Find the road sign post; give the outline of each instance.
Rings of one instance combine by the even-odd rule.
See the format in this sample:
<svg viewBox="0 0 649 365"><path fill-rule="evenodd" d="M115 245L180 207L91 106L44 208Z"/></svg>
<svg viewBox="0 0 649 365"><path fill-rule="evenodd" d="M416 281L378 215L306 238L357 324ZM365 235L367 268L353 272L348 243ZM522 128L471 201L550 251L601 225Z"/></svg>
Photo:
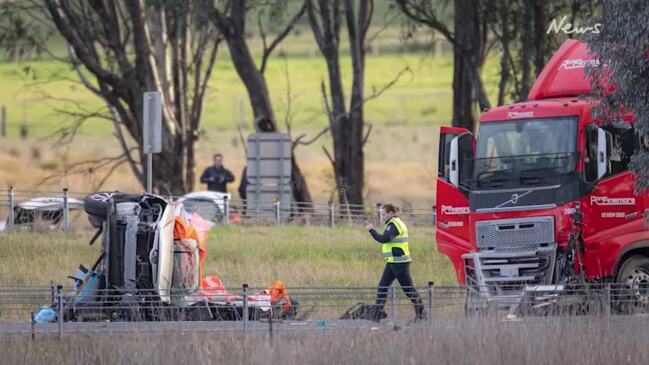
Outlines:
<svg viewBox="0 0 649 365"><path fill-rule="evenodd" d="M6 116L6 109L5 105L2 105L1 109L0 122L0 136L5 137L6 137L6 123L7 125Z"/></svg>
<svg viewBox="0 0 649 365"><path fill-rule="evenodd" d="M65 233L69 233L69 193L68 188L63 188L63 228Z"/></svg>
<svg viewBox="0 0 649 365"><path fill-rule="evenodd" d="M155 91L153 92L145 92L143 99L143 151L147 156L147 193L153 193L153 164L152 153L161 153L162 145L162 113L161 96L160 92Z"/></svg>

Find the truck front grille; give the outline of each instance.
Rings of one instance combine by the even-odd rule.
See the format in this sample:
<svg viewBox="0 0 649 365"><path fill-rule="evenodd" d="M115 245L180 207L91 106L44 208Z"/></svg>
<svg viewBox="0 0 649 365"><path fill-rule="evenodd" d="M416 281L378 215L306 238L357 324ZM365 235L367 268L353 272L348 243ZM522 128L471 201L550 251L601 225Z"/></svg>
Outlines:
<svg viewBox="0 0 649 365"><path fill-rule="evenodd" d="M477 246L480 251L506 252L511 253L537 251L542 244L550 244L555 242L554 229L554 217L538 217L481 221L476 222L476 236Z"/></svg>
<svg viewBox="0 0 649 365"><path fill-rule="evenodd" d="M467 254L463 256L464 263L467 280L467 284L475 290L490 296L497 296L519 291L527 284L551 284L554 271L556 250L556 244L545 244L533 253L517 253L481 252Z"/></svg>

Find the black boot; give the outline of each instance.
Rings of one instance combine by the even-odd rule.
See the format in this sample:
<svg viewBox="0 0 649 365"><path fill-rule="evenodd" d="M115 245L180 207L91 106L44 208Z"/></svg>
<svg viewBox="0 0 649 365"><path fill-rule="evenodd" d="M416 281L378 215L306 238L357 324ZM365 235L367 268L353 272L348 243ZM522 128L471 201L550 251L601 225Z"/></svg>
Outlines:
<svg viewBox="0 0 649 365"><path fill-rule="evenodd" d="M383 319L387 318L387 314L382 306L377 305L373 305L370 311L370 315L368 319L369 319L375 322L379 323L381 319Z"/></svg>
<svg viewBox="0 0 649 365"><path fill-rule="evenodd" d="M427 318L427 312L423 306L424 305L419 305L415 307L415 321L419 321L426 320Z"/></svg>

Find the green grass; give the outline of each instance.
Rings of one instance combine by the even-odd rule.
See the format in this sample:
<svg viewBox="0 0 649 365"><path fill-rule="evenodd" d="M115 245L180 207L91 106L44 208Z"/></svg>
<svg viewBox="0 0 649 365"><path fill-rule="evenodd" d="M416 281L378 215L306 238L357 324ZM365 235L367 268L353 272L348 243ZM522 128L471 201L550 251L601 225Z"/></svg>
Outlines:
<svg viewBox="0 0 649 365"><path fill-rule="evenodd" d="M449 123L451 117L452 95L451 85L453 61L448 52L436 57L426 53L388 53L384 54L369 54L366 63L366 91L367 95L391 81L406 66L413 72L405 74L394 86L379 97L368 102L365 113L367 121L378 125L393 124L408 126L428 125ZM81 107L86 112L95 111L103 107L101 101L78 83L76 74L65 64L50 60L0 64L0 103L7 105L10 134L17 135L20 123L25 122L33 135L44 136L72 122L72 118L62 115L56 110L79 111ZM316 52L314 56L302 56L290 55L285 58L274 56L268 66L266 77L278 120L283 121L287 111L287 71L290 84L291 110L295 126L299 128L314 129L325 126L326 122L320 90L320 82L327 77L325 62ZM206 130L234 130L236 124L247 120L248 126L252 118L245 90L225 52L219 57L209 84L209 91L205 99L202 128ZM84 123L82 134L95 135L106 135L112 131L111 125L104 120L91 119ZM484 69L485 82L491 95L496 93L497 76L496 63L492 58ZM350 82L351 63L349 57L344 56L341 60L345 85L348 89Z"/></svg>
<svg viewBox="0 0 649 365"><path fill-rule="evenodd" d="M217 275L223 278L229 288L239 288L243 282L255 287L268 287L276 278L284 281L287 286L376 286L384 266L379 247L363 228L291 227L216 227L210 234L207 257L203 275ZM61 233L45 234L19 232L0 235L0 286L39 285L49 285L50 281L69 284L66 276L72 274L80 263L90 267L99 252L99 246L87 246L91 231L67 236ZM423 286L430 280L440 284L454 284L455 280L450 261L435 250L433 231L426 228L414 228L411 233L412 273L415 284Z"/></svg>

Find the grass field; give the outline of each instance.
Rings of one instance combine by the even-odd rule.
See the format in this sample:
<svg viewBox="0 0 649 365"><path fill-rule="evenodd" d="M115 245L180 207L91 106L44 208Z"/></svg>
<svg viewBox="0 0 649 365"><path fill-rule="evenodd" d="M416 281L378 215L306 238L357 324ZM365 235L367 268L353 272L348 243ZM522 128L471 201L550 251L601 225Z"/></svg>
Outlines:
<svg viewBox="0 0 649 365"><path fill-rule="evenodd" d="M450 122L452 98L451 84L453 60L448 53L438 57L424 53L394 53L381 55L369 55L367 60L366 81L366 91L368 95L394 79L402 69L409 68L411 72L404 74L396 84L379 97L366 103L365 115L368 123L408 125L437 125ZM72 118L57 113L57 109L81 112L92 112L104 107L101 101L78 83L75 72L66 65L55 61L35 61L22 63L0 63L0 103L7 106L10 135L17 136L19 125L24 121L35 136L44 136L72 122ZM269 64L266 75L277 118L281 121L285 119L290 96L291 116L297 129L319 128L326 125L320 88L321 81L327 77L324 61L319 57L274 57ZM228 58L224 56L218 60L209 85L209 92L205 99L203 120L201 125L204 130L232 130L238 124L249 128L252 117L245 90ZM110 122L96 118L86 121L81 133L87 135L107 135L113 131ZM494 67L490 62L485 72L485 82L495 92L496 79ZM351 60L347 57L342 57L343 75L350 75ZM347 89L351 81L348 77L344 79ZM286 83L290 83L290 94Z"/></svg>
<svg viewBox="0 0 649 365"><path fill-rule="evenodd" d="M453 59L447 44L443 42L445 51L433 53L432 34L420 31L410 40L402 39L398 26L382 30L373 41L366 60L366 92L368 96L395 78L398 73L405 68L411 70L381 96L366 103L365 116L368 122L384 124L425 125L449 123L451 114ZM10 131L17 136L19 123L26 123L34 135L42 136L71 121L55 109L93 111L105 106L100 100L79 83L77 74L67 65L58 61L45 60L0 63L0 104L7 105ZM297 128L323 127L326 123L319 83L327 79L326 66L309 31L306 29L288 38L270 59L265 75L277 117L282 122L286 116L289 97L291 106L290 113ZM208 94L205 99L202 128L206 130L226 130L234 128L237 123L250 122L251 114L245 90L229 58L225 44L220 51L209 84ZM497 58L492 56L484 67L483 75L485 84L492 97L495 96L498 81ZM83 134L105 135L113 130L109 122L91 118L82 129ZM351 60L343 44L341 63L344 83L347 91L351 82ZM249 40L251 51L259 58L261 39L252 36ZM408 48L413 44L421 49L415 53ZM65 50L60 44L53 47Z"/></svg>
<svg viewBox="0 0 649 365"><path fill-rule="evenodd" d="M257 287L267 287L276 279L282 279L287 286L376 286L384 265L379 248L363 227L341 227L333 229L325 227L217 227L210 232L208 255L204 270L205 275L217 275L223 278L229 287L238 288L244 283ZM68 236L61 234L20 233L0 235L0 286L47 285L52 281L69 285L66 275L71 275L81 262L89 267L98 255L99 247L87 245L92 232L80 233ZM428 281L434 281L439 284L454 284L455 278L449 260L435 250L433 231L425 228L414 228L411 233L411 249L413 257L412 274L417 285L425 286Z"/></svg>

